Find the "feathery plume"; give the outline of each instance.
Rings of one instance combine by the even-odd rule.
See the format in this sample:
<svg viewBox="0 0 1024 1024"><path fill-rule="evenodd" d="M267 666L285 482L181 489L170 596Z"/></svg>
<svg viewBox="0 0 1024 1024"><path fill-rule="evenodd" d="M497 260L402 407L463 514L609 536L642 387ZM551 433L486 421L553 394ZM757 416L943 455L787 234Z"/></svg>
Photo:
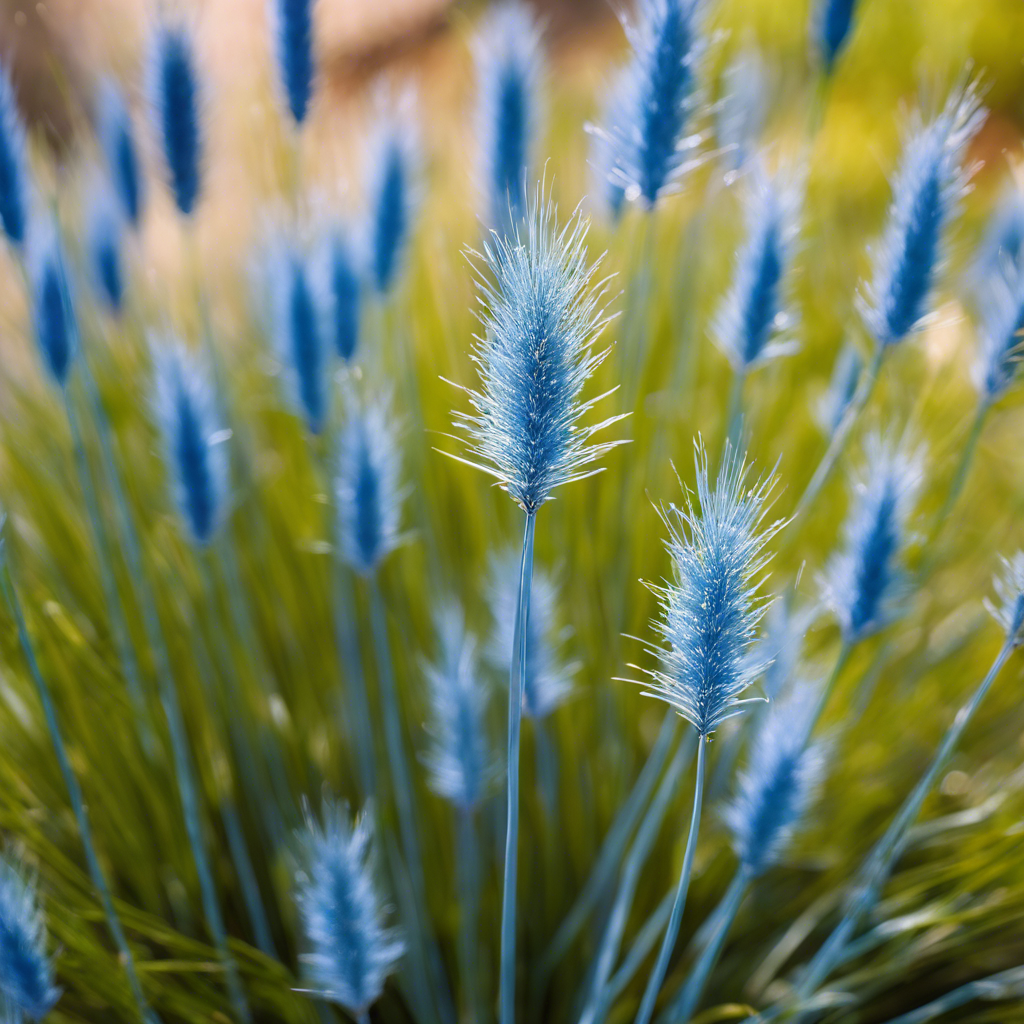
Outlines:
<svg viewBox="0 0 1024 1024"><path fill-rule="evenodd" d="M504 0L484 16L474 45L478 88L478 128L481 151L481 176L488 207L487 222L498 231L505 233L525 214L527 201L527 181L531 160L532 145L537 133L541 63L541 31L531 10L522 0Z"/></svg>
<svg viewBox="0 0 1024 1024"><path fill-rule="evenodd" d="M933 284L943 259L943 234L965 192L973 168L963 165L964 152L985 118L975 86L954 90L942 112L927 125L915 127L905 146L901 164L893 182L887 225L874 253L872 279L858 298L863 318L879 346L895 345L920 326L927 312Z"/></svg>
<svg viewBox="0 0 1024 1024"><path fill-rule="evenodd" d="M354 359L359 346L363 284L352 248L345 234L335 229L327 237L323 250L323 271L326 277L326 292L330 316L331 331L335 350L340 358L347 364Z"/></svg>
<svg viewBox="0 0 1024 1024"><path fill-rule="evenodd" d="M154 335L151 339L154 374L154 415L162 436L165 463L172 481L176 502L194 541L201 546L209 542L223 518L228 492L228 467L225 447L226 433L219 425L213 391L205 367L179 340L171 336Z"/></svg>
<svg viewBox="0 0 1024 1024"><path fill-rule="evenodd" d="M622 417L613 417L588 428L579 423L598 399L579 401L583 385L609 351L593 351L594 341L609 319L601 305L602 290L593 283L596 264L587 266L585 242L588 224L577 212L561 230L557 226L555 208L538 187L528 206L525 224L517 225L511 238L493 234L480 258L493 277L489 280L481 269L477 281L484 309L481 315L484 335L478 336L473 357L481 375L482 391L468 391L475 413L456 413L456 423L469 434L473 464L491 474L525 511L532 514L547 500L555 487L592 474L591 465L618 442L590 443L594 433Z"/></svg>
<svg viewBox="0 0 1024 1024"><path fill-rule="evenodd" d="M30 211L30 181L25 128L18 107L15 92L6 67L0 64L0 222L10 242L18 248L26 241Z"/></svg>
<svg viewBox="0 0 1024 1024"><path fill-rule="evenodd" d="M1018 552L1011 558L1002 558L1003 571L995 576L993 584L998 601L994 602L986 598L985 607L1003 627L1009 642L1016 647L1024 643L1024 552Z"/></svg>
<svg viewBox="0 0 1024 1024"><path fill-rule="evenodd" d="M665 543L672 560L674 578L663 586L650 586L660 602L662 617L655 627L666 647L648 649L661 660L660 669L650 671L645 693L668 703L704 737L759 698L741 699L741 695L763 671L764 663L750 657L758 624L766 611L766 600L758 595L766 562L765 546L783 524L779 521L761 529L775 477L770 474L750 483L748 463L728 444L714 485L710 482L706 450L696 443L697 506L688 493L685 506L668 505L659 511L670 536Z"/></svg>
<svg viewBox="0 0 1024 1024"><path fill-rule="evenodd" d="M817 421L825 433L830 437L836 432L856 392L863 367L863 361L857 349L853 344L847 343L841 350L835 361L828 389L819 402L816 412Z"/></svg>
<svg viewBox="0 0 1024 1024"><path fill-rule="evenodd" d="M77 323L66 259L56 223L48 219L36 225L29 240L28 263L31 286L34 329L36 340L45 365L54 381L63 389L77 346Z"/></svg>
<svg viewBox="0 0 1024 1024"><path fill-rule="evenodd" d="M820 0L812 14L812 34L826 74L831 75L836 60L847 42L852 23L856 0Z"/></svg>
<svg viewBox="0 0 1024 1024"><path fill-rule="evenodd" d="M902 563L902 552L907 542L907 524L918 494L923 472L923 450L912 450L886 442L880 434L871 434L865 444L865 465L861 479L856 482L853 506L846 519L844 548L828 562L823 580L824 598L839 620L845 644L853 644L883 627L898 613L900 600L906 590L906 572Z"/></svg>
<svg viewBox="0 0 1024 1024"><path fill-rule="evenodd" d="M401 507L406 494L400 483L400 454L395 436L394 417L387 401L362 403L348 412L348 417L339 434L335 486L337 535L343 557L358 572L364 575L372 573L389 553L401 544L403 538L400 532Z"/></svg>
<svg viewBox="0 0 1024 1024"><path fill-rule="evenodd" d="M410 233L414 205L418 158L412 119L408 110L400 109L385 115L369 144L370 159L367 166L366 193L367 225L367 247L370 279L377 292L383 295L391 290L401 267Z"/></svg>
<svg viewBox="0 0 1024 1024"><path fill-rule="evenodd" d="M487 694L480 680L474 638L466 632L462 609L454 602L443 603L435 618L440 646L440 658L426 669L433 709L432 746L425 760L430 771L434 791L467 812L476 806L497 774L496 764L487 738L485 721Z"/></svg>
<svg viewBox="0 0 1024 1024"><path fill-rule="evenodd" d="M137 149L131 117L122 92L114 80L108 77L103 79L97 96L97 130L99 142L106 161L115 192L127 221L134 227L139 226L145 197L145 184Z"/></svg>
<svg viewBox="0 0 1024 1024"><path fill-rule="evenodd" d="M757 735L747 770L741 775L737 797L725 812L725 820L732 832L734 848L741 863L750 876L757 876L776 862L788 844L795 828L808 806L824 768L824 750L820 744L811 746L807 743L817 702L816 688L810 686L799 687L783 704L771 707Z"/></svg>
<svg viewBox="0 0 1024 1024"><path fill-rule="evenodd" d="M739 51L727 67L723 75L720 98L716 110L716 133L725 170L730 176L734 176L747 165L749 159L755 153L762 130L768 105L769 75L766 63L759 50L748 47Z"/></svg>
<svg viewBox="0 0 1024 1024"><path fill-rule="evenodd" d="M280 240L269 261L268 280L270 288L271 323L274 346L285 368L287 388L293 405L304 417L308 430L313 434L320 434L327 422L330 393L327 376L327 345L324 338L324 316L326 301L322 293L322 282L312 261L299 243L292 240Z"/></svg>
<svg viewBox="0 0 1024 1024"><path fill-rule="evenodd" d="M149 55L149 99L173 197L180 212L187 216L193 212L199 195L202 140L201 136L199 83L196 71L191 37L184 26L160 21L152 37Z"/></svg>
<svg viewBox="0 0 1024 1024"><path fill-rule="evenodd" d="M19 1021L23 1015L34 1021L42 1020L58 1000L60 993L54 983L53 963L46 953L46 937L44 919L38 904L35 885L6 857L0 857L0 1007L4 1020Z"/></svg>
<svg viewBox="0 0 1024 1024"><path fill-rule="evenodd" d="M979 306L983 307L990 281L1005 275L1007 265L1016 270L1024 269L1024 192L1015 181L1005 189L989 218L985 232L974 259L968 276L969 285L975 293Z"/></svg>
<svg viewBox="0 0 1024 1024"><path fill-rule="evenodd" d="M689 122L697 101L696 64L704 50L702 20L705 0L641 0L635 21L625 26L633 54L621 83L624 92L620 109L623 115L613 129L620 155L620 172L630 201L640 199L651 209L660 197L674 189L686 168L692 151L701 139L690 131Z"/></svg>
<svg viewBox="0 0 1024 1024"><path fill-rule="evenodd" d="M87 216L86 240L91 282L96 295L111 312L120 313L124 298L124 278L122 256L124 218L121 207L108 183L104 180L98 180L93 183L90 193Z"/></svg>
<svg viewBox="0 0 1024 1024"><path fill-rule="evenodd" d="M350 825L347 810L329 803L323 809L323 826L319 825L308 811L303 843L308 864L298 877L298 903L311 951L302 957L310 989L321 997L336 1003L358 1018L381 996L386 980L405 950L398 931L384 927L385 908L374 881L371 858L371 823L365 811Z"/></svg>
<svg viewBox="0 0 1024 1024"><path fill-rule="evenodd" d="M564 664L559 656L559 648L569 632L557 628L558 591L553 579L544 571L534 570L530 600L531 611L528 623L526 670L522 709L527 718L544 719L570 697L575 666ZM513 650L514 631L518 605L520 565L519 555L513 550L491 556L488 590L488 596L494 627L487 651L487 659L496 670L508 674Z"/></svg>
<svg viewBox="0 0 1024 1024"><path fill-rule="evenodd" d="M746 196L746 239L737 254L732 286L722 304L713 327L714 337L738 373L795 350L796 342L786 334L792 328L794 316L787 308L784 287L799 230L798 217L801 195L800 187L782 174L769 177L760 162L755 167Z"/></svg>
<svg viewBox="0 0 1024 1024"><path fill-rule="evenodd" d="M289 110L296 124L300 125L305 121L313 90L315 71L313 47L313 12L314 0L271 0L270 19L280 80Z"/></svg>
<svg viewBox="0 0 1024 1024"><path fill-rule="evenodd" d="M974 382L983 401L989 403L994 402L1010 388L1016 377L1021 357L1021 347L1024 342L1024 267L1019 267L1007 261L999 273L994 274L987 283L985 300L982 310L979 350L974 367Z"/></svg>

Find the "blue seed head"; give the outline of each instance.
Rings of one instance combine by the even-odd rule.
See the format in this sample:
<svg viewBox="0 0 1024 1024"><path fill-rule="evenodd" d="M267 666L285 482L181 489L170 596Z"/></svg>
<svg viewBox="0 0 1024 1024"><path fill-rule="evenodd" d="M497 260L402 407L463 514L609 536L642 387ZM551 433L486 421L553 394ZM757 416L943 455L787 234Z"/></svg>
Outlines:
<svg viewBox="0 0 1024 1024"><path fill-rule="evenodd" d="M1003 567L1002 572L996 575L993 582L997 600L986 599L985 604L986 608L1003 627L1006 633L1007 640L1015 646L1020 646L1024 641L1024 552L1019 551L1011 558L1002 560Z"/></svg>
<svg viewBox="0 0 1024 1024"><path fill-rule="evenodd" d="M33 1021L42 1020L58 1000L60 993L54 983L53 962L46 954L46 935L43 915L38 905L35 885L6 856L0 859L0 1010L4 1011L4 1020L20 1021L24 1015Z"/></svg>
<svg viewBox="0 0 1024 1024"><path fill-rule="evenodd" d="M558 590L552 577L542 570L534 570L531 594L531 603L527 634L526 672L522 711L528 718L544 719L571 696L573 679L577 666L563 662L561 650L571 631L559 628ZM509 551L491 558L488 597L494 626L487 652L488 660L505 681L509 678L510 658L514 648L514 630L518 607L520 572L520 558L517 552Z"/></svg>
<svg viewBox="0 0 1024 1024"><path fill-rule="evenodd" d="M696 506L688 493L684 506L668 505L660 510L669 535L666 545L672 560L672 579L661 586L650 587L660 600L662 616L655 626L665 646L649 650L660 659L661 667L651 672L646 694L666 701L704 737L712 733L721 722L742 712L754 699L741 699L741 695L764 670L764 661L750 656L767 602L758 594L768 559L763 548L782 523L762 528L774 479L770 474L752 483L747 463L728 445L715 481L711 483L705 449L698 443L696 458Z"/></svg>
<svg viewBox="0 0 1024 1024"><path fill-rule="evenodd" d="M321 271L324 279L321 283L328 309L328 324L335 351L345 363L351 363L355 359L359 346L362 317L363 284L357 260L346 233L338 228L328 234L323 245Z"/></svg>
<svg viewBox="0 0 1024 1024"><path fill-rule="evenodd" d="M478 88L478 126L484 190L487 201L486 223L504 234L526 213L527 183L539 112L539 80L541 72L541 34L531 9L521 0L505 0L486 14L476 39L475 51Z"/></svg>
<svg viewBox="0 0 1024 1024"><path fill-rule="evenodd" d="M195 543L205 545L210 541L223 519L228 495L228 466L225 445L226 434L219 423L214 394L206 367L173 336L154 336L151 341L154 370L154 416L161 433L165 463L179 510Z"/></svg>
<svg viewBox="0 0 1024 1024"><path fill-rule="evenodd" d="M372 573L387 555L401 543L401 507L406 494L400 483L401 459L395 436L394 418L387 401L364 403L350 410L338 437L338 455L335 490L338 541L343 557L358 572L365 575Z"/></svg>
<svg viewBox="0 0 1024 1024"><path fill-rule="evenodd" d="M837 429L853 398L857 388L864 362L854 344L846 343L836 358L828 390L818 403L817 414L818 423L826 434L831 437Z"/></svg>
<svg viewBox="0 0 1024 1024"><path fill-rule="evenodd" d="M825 761L822 746L807 746L812 716L816 707L816 687L798 688L786 702L771 708L757 734L748 767L740 778L738 796L725 812L725 819L733 834L734 848L745 870L754 877L777 862L792 838L792 834L808 807L824 769Z"/></svg>
<svg viewBox="0 0 1024 1024"><path fill-rule="evenodd" d="M727 355L735 370L741 372L795 350L796 344L790 335L794 320L785 291L799 228L798 217L802 192L797 184L781 175L770 179L759 164L751 175L746 197L746 237L737 254L732 285L719 310L713 329L715 340Z"/></svg>
<svg viewBox="0 0 1024 1024"><path fill-rule="evenodd" d="M296 123L301 125L306 117L314 86L315 66L313 47L313 14L314 0L271 0L270 18L280 79L289 110Z"/></svg>
<svg viewBox="0 0 1024 1024"><path fill-rule="evenodd" d="M271 327L275 349L284 366L287 389L293 406L301 412L310 433L320 434L328 419L330 391L328 376L328 342L326 338L326 300L323 289L324 282L308 253L299 244L289 241L279 241L269 261L268 280L270 291Z"/></svg>
<svg viewBox="0 0 1024 1024"><path fill-rule="evenodd" d="M990 281L1003 276L1007 266L1017 269L1024 269L1024 192L1015 182L1004 191L989 219L986 230L969 272L969 283L975 294L978 307L984 309Z"/></svg>
<svg viewBox="0 0 1024 1024"><path fill-rule="evenodd" d="M641 199L649 209L660 197L676 187L699 140L689 124L697 102L697 63L704 50L702 19L705 0L640 0L636 18L627 30L633 53L622 82L624 93L620 108L622 114L613 131L617 137L621 171L629 200Z"/></svg>
<svg viewBox="0 0 1024 1024"><path fill-rule="evenodd" d="M812 35L820 56L826 74L831 74L836 60L847 42L852 23L856 0L819 0L812 14Z"/></svg>
<svg viewBox="0 0 1024 1024"><path fill-rule="evenodd" d="M942 113L930 123L917 129L906 143L901 165L893 182L887 225L874 253L873 276L859 300L865 321L879 346L896 344L920 327L927 312L933 285L944 256L944 231L965 191L970 172L962 163L966 148L985 118L974 87L954 91Z"/></svg>
<svg viewBox="0 0 1024 1024"><path fill-rule="evenodd" d="M365 813L350 825L347 810L328 803L323 809L323 825L318 824L307 811L307 826L302 838L306 865L297 877L298 901L309 952L302 956L308 988L322 997L338 1004L355 1017L366 1011L382 994L385 982L405 950L398 932L384 926L385 908L374 879L371 852L371 823Z"/></svg>
<svg viewBox="0 0 1024 1024"><path fill-rule="evenodd" d="M122 256L124 217L121 206L107 182L101 180L94 183L90 192L86 234L87 251L91 280L95 294L110 311L117 313L121 312L124 296L124 278Z"/></svg>
<svg viewBox="0 0 1024 1024"><path fill-rule="evenodd" d="M722 155L724 169L732 178L747 165L748 161L757 151L769 101L770 79L768 68L760 52L752 47L740 51L728 65L722 77L721 94L716 111L716 135Z"/></svg>
<svg viewBox="0 0 1024 1024"><path fill-rule="evenodd" d="M77 325L74 298L65 255L57 227L51 220L38 222L29 240L28 257L35 338L46 368L53 379L61 387L65 387L69 370L77 348Z"/></svg>
<svg viewBox="0 0 1024 1024"><path fill-rule="evenodd" d="M520 506L531 514L547 500L555 487L593 473L592 464L617 442L592 444L594 433L614 420L583 427L580 422L596 400L580 401L584 383L608 353L592 348L607 319L601 303L603 291L592 282L597 265L587 265L585 241L588 224L576 213L562 229L557 226L555 209L538 188L529 202L525 223L516 226L512 236L494 235L484 249L478 287L484 308L481 318L484 331L473 351L482 382L481 392L468 392L475 413L456 413L456 422L469 434L473 463L494 476Z"/></svg>
<svg viewBox="0 0 1024 1024"><path fill-rule="evenodd" d="M201 180L202 139L200 122L201 104L191 37L183 26L161 22L153 35L149 56L149 99L171 190L178 209L186 216L193 212L199 195Z"/></svg>
<svg viewBox="0 0 1024 1024"><path fill-rule="evenodd" d="M466 632L462 609L454 602L445 602L435 617L440 653L436 662L426 668L433 710L432 745L426 760L434 790L461 809L470 810L476 806L497 774L495 759L487 736L486 719L487 693L480 676L474 638Z"/></svg>
<svg viewBox="0 0 1024 1024"><path fill-rule="evenodd" d="M994 273L987 283L985 300L981 309L981 323L979 329L979 349L974 368L974 380L983 402L994 402L1010 388L1016 378L1024 342L1024 268L1007 260L1000 272Z"/></svg>
<svg viewBox="0 0 1024 1024"><path fill-rule="evenodd" d="M113 187L126 219L132 226L137 227L140 221L145 197L143 173L137 150L131 118L121 90L111 78L105 78L100 85L97 102L97 129L100 145L104 155Z"/></svg>
<svg viewBox="0 0 1024 1024"><path fill-rule="evenodd" d="M7 237L14 246L19 247L26 241L30 211L30 176L28 163L26 134L13 86L5 67L0 64L0 222Z"/></svg>
<svg viewBox="0 0 1024 1024"><path fill-rule="evenodd" d="M844 547L829 560L823 579L824 597L838 618L846 643L853 644L882 628L898 614L907 583L903 557L908 538L908 523L922 480L923 452L886 442L880 434L871 434L866 441L864 467L861 478L856 481L852 507L846 516Z"/></svg>

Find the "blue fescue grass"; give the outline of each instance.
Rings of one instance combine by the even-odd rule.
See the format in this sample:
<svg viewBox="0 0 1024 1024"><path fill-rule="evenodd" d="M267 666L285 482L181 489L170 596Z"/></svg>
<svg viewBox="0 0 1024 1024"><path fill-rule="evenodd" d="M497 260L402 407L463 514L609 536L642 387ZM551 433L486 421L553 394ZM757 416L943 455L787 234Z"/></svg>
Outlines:
<svg viewBox="0 0 1024 1024"><path fill-rule="evenodd" d="M122 312L126 289L125 270L122 252L125 220L122 210L109 184L103 179L92 182L88 202L88 222L86 230L86 242L89 267L89 277L93 292L102 306L116 316Z"/></svg>
<svg viewBox="0 0 1024 1024"><path fill-rule="evenodd" d="M817 0L812 12L811 33L824 73L829 76L833 73L836 60L847 45L853 22L857 0Z"/></svg>
<svg viewBox="0 0 1024 1024"><path fill-rule="evenodd" d="M202 100L191 35L183 24L162 20L154 27L148 57L148 97L168 185L177 208L184 217L193 214L201 189L203 145L202 128Z"/></svg>
<svg viewBox="0 0 1024 1024"><path fill-rule="evenodd" d="M976 305L983 311L989 285L993 280L997 281L1006 275L1007 265L1017 271L1021 269L1024 246L1024 193L1016 180L1007 184L988 219L986 228L967 273L966 282L972 293Z"/></svg>
<svg viewBox="0 0 1024 1024"><path fill-rule="evenodd" d="M478 96L477 117L481 166L480 175L486 203L485 223L505 234L526 214L527 192L540 120L541 33L533 12L522 0L506 0L490 10L481 23L474 41Z"/></svg>
<svg viewBox="0 0 1024 1024"><path fill-rule="evenodd" d="M36 1022L45 1017L58 1000L60 993L55 985L53 963L47 952L47 938L44 918L38 902L35 882L26 876L25 869L15 864L7 854L0 858L0 1008L8 1020L17 1021L26 1018Z"/></svg>
<svg viewBox="0 0 1024 1024"><path fill-rule="evenodd" d="M646 693L664 701L696 729L698 746L697 772L690 830L673 908L656 964L650 975L636 1019L637 1024L649 1024L681 923L699 829L707 739L724 720L741 713L751 700L741 696L763 669L749 655L766 605L759 593L767 560L764 547L783 524L764 524L774 479L771 474L751 483L749 468L737 451L727 444L717 478L712 485L703 446L696 446L697 505L688 495L685 506L666 505L659 511L669 535L666 543L672 562L672 578L662 586L652 586L663 612L655 627L665 646L650 648L662 666L649 672Z"/></svg>
<svg viewBox="0 0 1024 1024"><path fill-rule="evenodd" d="M25 129L17 103L17 99L6 67L0 64L0 223L9 242L16 248L20 248L26 240L31 212L31 182L27 151L27 142Z"/></svg>
<svg viewBox="0 0 1024 1024"><path fill-rule="evenodd" d="M313 12L316 0L270 0L269 17L280 84L289 112L296 125L302 125L306 119L313 94L316 69L313 46Z"/></svg>
<svg viewBox="0 0 1024 1024"><path fill-rule="evenodd" d="M371 852L372 824L365 812L350 825L347 809L327 802L324 806L321 825L307 812L307 828L302 838L305 862L298 877L298 901L310 950L303 957L309 990L341 1006L363 1024L368 1020L368 1011L381 996L386 978L394 971L406 948L400 932L385 925L385 906L375 879Z"/></svg>
<svg viewBox="0 0 1024 1024"><path fill-rule="evenodd" d="M96 121L98 138L105 160L111 183L127 222L137 228L141 221L146 195L145 180L138 151L133 124L122 90L114 80L108 77L102 80L97 95Z"/></svg>
<svg viewBox="0 0 1024 1024"><path fill-rule="evenodd" d="M1014 967L965 984L922 1007L889 1020L886 1024L925 1024L973 1001L1001 1001L1018 1000L1024 996L1024 967Z"/></svg>

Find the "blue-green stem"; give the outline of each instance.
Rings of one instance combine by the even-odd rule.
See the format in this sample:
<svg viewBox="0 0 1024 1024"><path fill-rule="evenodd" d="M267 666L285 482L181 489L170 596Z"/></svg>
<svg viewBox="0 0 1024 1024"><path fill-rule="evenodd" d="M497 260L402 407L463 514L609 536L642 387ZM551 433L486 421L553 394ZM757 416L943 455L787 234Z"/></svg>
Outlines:
<svg viewBox="0 0 1024 1024"><path fill-rule="evenodd" d="M612 977L605 989L602 1001L595 1016L595 1024L602 1024L613 1002L632 980L653 949L668 921L674 900L674 893L670 891L664 895L661 901L642 926L620 967Z"/></svg>
<svg viewBox="0 0 1024 1024"><path fill-rule="evenodd" d="M587 880L542 957L539 972L544 980L548 978L583 927L593 909L610 883L620 863L630 836L640 818L672 749L678 731L679 719L675 712L669 711L665 716L660 731L647 759L630 792L617 811Z"/></svg>
<svg viewBox="0 0 1024 1024"><path fill-rule="evenodd" d="M797 999L804 1000L817 990L840 960L847 945L864 916L876 902L881 888L906 845L910 827L956 746L963 732L1015 647L1009 638L1004 644L985 677L965 705L960 708L944 736L927 770L904 802L896 816L861 867L841 920L809 965L797 988Z"/></svg>
<svg viewBox="0 0 1024 1024"><path fill-rule="evenodd" d="M423 959L431 983L438 1020L451 1021L454 1015L439 958L430 930L423 864L413 800L413 785L403 740L396 685L387 633L386 613L377 577L373 575L369 579L371 626L376 658L380 699L388 761L392 775L391 788L397 814L404 860L410 881L416 916L420 924L421 942L419 951L413 950L413 955Z"/></svg>
<svg viewBox="0 0 1024 1024"><path fill-rule="evenodd" d="M702 996L708 979L717 962L727 936L732 926L752 876L746 867L741 865L737 870L721 902L714 912L715 926L682 991L665 1016L675 1024L686 1024L690 1019Z"/></svg>
<svg viewBox="0 0 1024 1024"><path fill-rule="evenodd" d="M812 731L817 724L835 689L837 683L849 659L854 648L854 644L844 638L832 670L824 685L820 690L814 711L808 722L808 732Z"/></svg>
<svg viewBox="0 0 1024 1024"><path fill-rule="evenodd" d="M40 670L24 618L0 539L0 584L15 621L19 641L42 706L47 727L69 797L86 857L87 865L91 881L99 896L108 927L118 951L139 1016L147 1024L156 1024L158 1019L149 1007L142 990L133 956L121 923L114 906L112 897L95 848L91 826L79 781L72 768L64 742L49 686Z"/></svg>
<svg viewBox="0 0 1024 1024"><path fill-rule="evenodd" d="M725 421L726 429L723 440L723 455L728 446L736 447L739 442L743 418L743 392L748 370L744 367L733 371Z"/></svg>
<svg viewBox="0 0 1024 1024"><path fill-rule="evenodd" d="M706 758L707 736L698 735L697 763L693 810L681 873L668 925L655 966L649 978L639 1010L635 1019L635 1024L650 1024L656 1001L664 981L680 926L685 906L699 831Z"/></svg>
<svg viewBox="0 0 1024 1024"><path fill-rule="evenodd" d="M949 487L943 504L936 515L929 534L932 543L938 539L965 485L991 405L988 400L983 399L979 404L970 432L962 448L959 462Z"/></svg>
<svg viewBox="0 0 1024 1024"><path fill-rule="evenodd" d="M684 742L679 747L663 778L642 822L623 865L618 888L595 961L595 966L586 1003L580 1017L580 1024L594 1024L606 985L614 967L643 868L659 832L669 805L676 794L679 781L690 760L692 745Z"/></svg>
<svg viewBox="0 0 1024 1024"><path fill-rule="evenodd" d="M460 972L463 992L464 1020L470 1024L482 1024L484 1013L481 992L478 950L479 938L480 875L480 855L473 807L461 807L457 811L460 926Z"/></svg>
<svg viewBox="0 0 1024 1024"><path fill-rule="evenodd" d="M535 512L527 510L526 515L519 584L518 604L510 672L507 761L507 814L502 909L499 990L500 1024L515 1024L516 942L516 907L519 807L519 771L522 707L526 670L526 644L529 626L530 601L532 588Z"/></svg>
<svg viewBox="0 0 1024 1024"><path fill-rule="evenodd" d="M1024 994L1024 967L1018 966L963 985L920 1008L890 1020L886 1024L923 1024L975 1000L982 1000L988 1002L999 1000L1019 1000Z"/></svg>

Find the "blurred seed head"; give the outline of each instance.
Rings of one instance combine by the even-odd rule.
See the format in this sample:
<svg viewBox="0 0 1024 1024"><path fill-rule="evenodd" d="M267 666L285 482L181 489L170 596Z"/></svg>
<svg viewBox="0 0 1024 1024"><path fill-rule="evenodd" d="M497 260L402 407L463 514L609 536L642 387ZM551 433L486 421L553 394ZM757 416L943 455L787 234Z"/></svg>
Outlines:
<svg viewBox="0 0 1024 1024"><path fill-rule="evenodd" d="M358 352L362 322L363 284L357 258L347 232L341 226L335 226L322 241L320 256L320 272L323 278L320 287L327 304L329 329L335 352L347 364L354 360Z"/></svg>
<svg viewBox="0 0 1024 1024"><path fill-rule="evenodd" d="M812 36L826 74L831 75L837 58L847 44L857 0L818 0L812 11Z"/></svg>
<svg viewBox="0 0 1024 1024"><path fill-rule="evenodd" d="M974 293L979 308L983 311L990 282L1006 276L1006 267L1019 271L1024 269L1024 191L1018 183L1014 182L1004 190L989 218L983 238L979 246L968 275L968 283Z"/></svg>
<svg viewBox="0 0 1024 1024"><path fill-rule="evenodd" d="M220 425L214 393L207 367L174 336L155 334L150 339L154 373L154 415L161 434L165 464L172 484L175 500L193 541L200 546L208 544L224 518L229 490L228 460L225 445L226 433Z"/></svg>
<svg viewBox="0 0 1024 1024"><path fill-rule="evenodd" d="M317 823L307 809L306 828L302 838L306 864L297 879L297 901L310 951L301 957L310 990L323 998L337 1003L354 1016L364 1012L380 998L387 978L393 972L405 949L398 930L384 927L386 909L374 879L371 852L372 823L365 812L350 825L347 810L327 802L322 812L323 824Z"/></svg>
<svg viewBox="0 0 1024 1024"><path fill-rule="evenodd" d="M757 152L767 110L771 83L768 68L761 52L751 46L740 50L729 64L722 77L721 93L716 109L716 133L723 165L727 174L733 177L745 167L752 156Z"/></svg>
<svg viewBox="0 0 1024 1024"><path fill-rule="evenodd" d="M816 418L823 431L830 437L835 433L855 394L863 367L863 361L855 345L847 342L840 351L835 361L828 389L819 402L816 412Z"/></svg>
<svg viewBox="0 0 1024 1024"><path fill-rule="evenodd" d="M986 608L1003 627L1008 641L1016 647L1024 643L1024 552L1017 551L1010 559L1002 558L1002 571L994 577L993 585L996 593L997 601L986 599Z"/></svg>
<svg viewBox="0 0 1024 1024"><path fill-rule="evenodd" d="M979 327L979 346L974 368L974 382L983 401L992 402L998 399L1011 387L1017 375L1021 357L1021 347L1024 342L1024 268L1007 260L1002 268L989 279L986 291L986 298L981 310L981 323Z"/></svg>
<svg viewBox="0 0 1024 1024"><path fill-rule="evenodd" d="M69 370L77 349L77 327L74 297L68 271L67 261L58 227L51 218L43 218L35 223L28 242L28 262L35 338L45 366L53 380L62 388L66 385Z"/></svg>
<svg viewBox="0 0 1024 1024"><path fill-rule="evenodd" d="M91 281L94 292L103 305L116 315L122 311L125 285L122 252L125 219L122 207L108 182L98 176L90 185L87 203L86 245Z"/></svg>
<svg viewBox="0 0 1024 1024"><path fill-rule="evenodd" d="M315 64L313 45L313 10L316 0L270 0L269 18L281 86L291 115L297 125L301 125L305 120L314 88Z"/></svg>
<svg viewBox="0 0 1024 1024"><path fill-rule="evenodd" d="M626 185L620 152L622 142L616 127L624 123L628 115L625 106L628 97L626 87L627 69L622 69L604 93L601 102L601 114L597 124L588 124L584 127L590 137L590 149L589 164L591 170L593 198L592 207L613 224L619 222L626 200Z"/></svg>
<svg viewBox="0 0 1024 1024"><path fill-rule="evenodd" d="M106 77L101 82L97 97L96 119L98 139L105 158L112 185L126 219L133 227L137 227L141 219L145 196L145 182L138 154L131 117L121 89L112 78Z"/></svg>
<svg viewBox="0 0 1024 1024"><path fill-rule="evenodd" d="M0 64L0 223L9 241L16 247L22 246L27 237L30 212L30 172L28 160L26 133L14 90L6 67Z"/></svg>
<svg viewBox="0 0 1024 1024"><path fill-rule="evenodd" d="M783 523L763 526L774 481L773 473L751 482L749 468L742 456L727 444L715 482L710 481L706 450L700 442L696 446L696 506L688 493L684 506L664 505L659 512L669 534L666 545L672 560L672 579L661 586L649 585L659 599L662 616L655 627L665 646L648 648L661 662L660 669L650 671L646 694L665 701L706 737L724 721L742 712L752 699L741 699L741 694L764 672L765 664L750 656L758 625L766 611L766 600L759 594L768 557L764 548Z"/></svg>

